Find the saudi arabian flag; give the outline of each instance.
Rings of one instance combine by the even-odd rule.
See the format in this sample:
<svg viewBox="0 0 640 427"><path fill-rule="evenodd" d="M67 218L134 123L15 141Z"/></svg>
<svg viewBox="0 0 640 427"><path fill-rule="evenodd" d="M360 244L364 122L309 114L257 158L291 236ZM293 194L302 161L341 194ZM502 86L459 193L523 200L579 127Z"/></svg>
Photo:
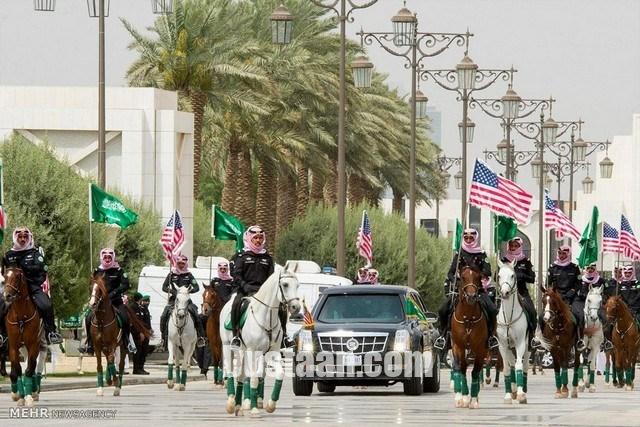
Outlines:
<svg viewBox="0 0 640 427"><path fill-rule="evenodd" d="M494 242L494 249L498 254L500 250L501 243L512 239L517 236L518 229L517 224L513 218L507 217L499 215L495 215Z"/></svg>
<svg viewBox="0 0 640 427"><path fill-rule="evenodd" d="M407 297L405 300L405 311L408 317L412 317L422 321L426 321L427 320L426 316L422 310L413 299Z"/></svg>
<svg viewBox="0 0 640 427"><path fill-rule="evenodd" d="M236 250L240 252L243 248L243 235L246 228L238 218L226 212L216 205L212 205L212 228L211 235L214 239L221 240L236 240Z"/></svg>
<svg viewBox="0 0 640 427"><path fill-rule="evenodd" d="M452 243L452 248L454 252L458 252L460 249L462 241L463 227L461 222L457 219L456 220L456 228Z"/></svg>
<svg viewBox="0 0 640 427"><path fill-rule="evenodd" d="M578 257L578 263L579 267L583 268L594 262L596 262L598 258L598 217L599 215L598 208L594 205L590 223L585 228L579 243L582 249Z"/></svg>
<svg viewBox="0 0 640 427"><path fill-rule="evenodd" d="M127 209L119 199L106 192L96 185L92 183L90 186L89 198L90 214L90 220L93 222L104 223L116 225L123 229L138 222L138 214L131 210Z"/></svg>
<svg viewBox="0 0 640 427"><path fill-rule="evenodd" d="M0 159L0 242L1 244L4 238L4 233L6 226L6 216L3 204L4 204L3 181L3 173L4 171L2 159Z"/></svg>

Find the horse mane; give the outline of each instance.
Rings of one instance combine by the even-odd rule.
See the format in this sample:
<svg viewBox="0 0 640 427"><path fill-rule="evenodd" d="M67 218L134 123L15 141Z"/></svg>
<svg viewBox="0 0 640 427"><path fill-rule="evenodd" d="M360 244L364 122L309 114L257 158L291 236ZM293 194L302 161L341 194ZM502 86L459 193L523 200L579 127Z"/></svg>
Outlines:
<svg viewBox="0 0 640 427"><path fill-rule="evenodd" d="M605 306L606 307L613 301L617 304L617 308L618 306L626 316L633 318L631 311L626 303L623 298L619 295L613 295L609 297Z"/></svg>
<svg viewBox="0 0 640 427"><path fill-rule="evenodd" d="M559 310L563 317L568 320L571 319L572 313L569 305L565 303L560 294L553 288L546 288L546 294L554 299Z"/></svg>
<svg viewBox="0 0 640 427"><path fill-rule="evenodd" d="M97 285L99 290L103 295L108 296L108 292L106 288L105 277L105 273L97 273L99 274L91 276L91 281L92 283ZM93 287L92 286L91 292L93 291Z"/></svg>

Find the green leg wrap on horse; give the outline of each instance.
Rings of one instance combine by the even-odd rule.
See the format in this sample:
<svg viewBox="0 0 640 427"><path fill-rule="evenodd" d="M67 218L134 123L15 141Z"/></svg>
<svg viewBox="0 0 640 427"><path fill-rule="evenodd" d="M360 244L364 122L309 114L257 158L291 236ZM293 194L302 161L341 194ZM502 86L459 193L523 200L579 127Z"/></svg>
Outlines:
<svg viewBox="0 0 640 427"><path fill-rule="evenodd" d="M271 399L275 402L279 400L283 382L284 381L280 379L276 379L273 387L271 395Z"/></svg>
<svg viewBox="0 0 640 427"><path fill-rule="evenodd" d="M633 369L635 368L627 368L626 371L626 383L627 385L631 385L633 381L632 377L633 375Z"/></svg>
<svg viewBox="0 0 640 427"><path fill-rule="evenodd" d="M524 385L523 372L521 369L517 369L519 370L516 370L516 385L519 387L523 387Z"/></svg>
<svg viewBox="0 0 640 427"><path fill-rule="evenodd" d="M528 391L528 374L527 372L523 372L523 390L526 394Z"/></svg>
<svg viewBox="0 0 640 427"><path fill-rule="evenodd" d="M216 367L215 369L214 367L214 381L218 382L223 381L223 372L221 368Z"/></svg>
<svg viewBox="0 0 640 427"><path fill-rule="evenodd" d="M450 371L450 380L454 380L454 371L452 368Z"/></svg>
<svg viewBox="0 0 640 427"><path fill-rule="evenodd" d="M182 385L186 385L187 377L187 370L183 370L182 369L180 382Z"/></svg>
<svg viewBox="0 0 640 427"><path fill-rule="evenodd" d="M609 370L605 370L604 372L605 382L608 383L610 382L610 372Z"/></svg>
<svg viewBox="0 0 640 427"><path fill-rule="evenodd" d="M116 367L114 363L110 363L109 362L108 367L109 376L115 380L117 373Z"/></svg>
<svg viewBox="0 0 640 427"><path fill-rule="evenodd" d="M24 393L23 381L22 376L19 376L17 379L17 392L21 398L24 398L25 394Z"/></svg>
<svg viewBox="0 0 640 427"><path fill-rule="evenodd" d="M595 371L594 371L590 369L589 372L589 382L590 384L594 384L595 380Z"/></svg>
<svg viewBox="0 0 640 427"><path fill-rule="evenodd" d="M504 379L505 393L511 393L511 379L510 375L505 375Z"/></svg>
<svg viewBox="0 0 640 427"><path fill-rule="evenodd" d="M460 393L462 389L461 382L461 375L459 371L454 371L453 375L454 379L454 392L456 393Z"/></svg>
<svg viewBox="0 0 640 427"><path fill-rule="evenodd" d="M123 386L123 373L121 373L118 375L119 383L119 387L122 388Z"/></svg>
<svg viewBox="0 0 640 427"><path fill-rule="evenodd" d="M579 367L574 367L573 371L572 384L573 387L577 387L579 382L580 371L583 370Z"/></svg>
<svg viewBox="0 0 640 427"><path fill-rule="evenodd" d="M562 370L561 368L562 384L564 386L568 385L568 369L564 368Z"/></svg>
<svg viewBox="0 0 640 427"><path fill-rule="evenodd" d="M24 396L32 395L33 389L33 377L30 377L25 375L23 377Z"/></svg>
<svg viewBox="0 0 640 427"><path fill-rule="evenodd" d="M227 388L227 396L234 396L235 394L235 385L234 378L232 377L228 377L226 386Z"/></svg>
<svg viewBox="0 0 640 427"><path fill-rule="evenodd" d="M98 372L97 375L97 387L101 388L104 387L104 377L103 372Z"/></svg>
<svg viewBox="0 0 640 427"><path fill-rule="evenodd" d="M167 377L168 380L173 380L173 376L174 366L173 364L168 364L168 368Z"/></svg>
<svg viewBox="0 0 640 427"><path fill-rule="evenodd" d="M42 373L37 373L35 378L36 380L36 385L35 392L36 390L39 394L41 390Z"/></svg>
<svg viewBox="0 0 640 427"><path fill-rule="evenodd" d="M465 395L469 395L469 389L466 375L462 375L462 372L461 374L461 378L462 394Z"/></svg>
<svg viewBox="0 0 640 427"><path fill-rule="evenodd" d="M181 371L179 366L177 366L175 367L176 375L175 379L176 383L179 383L181 378Z"/></svg>
<svg viewBox="0 0 640 427"><path fill-rule="evenodd" d="M560 371L556 371L558 372L555 372L555 380L556 388L559 389L561 388L562 384L562 376Z"/></svg>
<svg viewBox="0 0 640 427"><path fill-rule="evenodd" d="M259 381L258 390L258 397L264 399L264 391L265 383L263 378L262 377Z"/></svg>
<svg viewBox="0 0 640 427"><path fill-rule="evenodd" d="M243 394L243 390L244 386L243 387L243 382L239 381L238 380L237 384L235 396L235 404L237 405L241 405L242 401Z"/></svg>
<svg viewBox="0 0 640 427"><path fill-rule="evenodd" d="M18 383L16 382L17 383L12 383L11 385L11 389L12 393L18 393Z"/></svg>
<svg viewBox="0 0 640 427"><path fill-rule="evenodd" d="M246 378L244 381L243 388L244 399L250 399L251 395L250 378Z"/></svg>
<svg viewBox="0 0 640 427"><path fill-rule="evenodd" d="M490 376L490 372L491 368L490 364L485 364L485 375L488 379Z"/></svg>
<svg viewBox="0 0 640 427"><path fill-rule="evenodd" d="M250 405L251 409L257 408L258 389L256 388L251 388L250 395Z"/></svg>
<svg viewBox="0 0 640 427"><path fill-rule="evenodd" d="M624 384L624 370L622 369L618 370L617 368L616 370L618 379L618 383L623 384Z"/></svg>
<svg viewBox="0 0 640 427"><path fill-rule="evenodd" d="M494 381L495 383L499 383L500 373L500 371L497 366L496 368L496 372Z"/></svg>
<svg viewBox="0 0 640 427"><path fill-rule="evenodd" d="M479 393L480 387L480 373L479 371L476 375L472 373L471 390L471 396L472 398L476 397L477 398Z"/></svg>

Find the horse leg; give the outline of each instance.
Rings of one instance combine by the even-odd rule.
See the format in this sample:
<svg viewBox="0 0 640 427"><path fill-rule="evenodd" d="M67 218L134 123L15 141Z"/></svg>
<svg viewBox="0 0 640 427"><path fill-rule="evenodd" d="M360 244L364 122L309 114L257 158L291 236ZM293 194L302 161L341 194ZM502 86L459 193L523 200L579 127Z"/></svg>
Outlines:
<svg viewBox="0 0 640 427"><path fill-rule="evenodd" d="M236 404L236 395L235 382L233 368L233 359L231 350L229 345L223 345L222 349L223 357L222 369L225 370L224 374L224 378L226 382L227 402L225 407L226 411L230 414L234 413L235 408Z"/></svg>
<svg viewBox="0 0 640 427"><path fill-rule="evenodd" d="M579 380L581 376L580 373L582 370L581 360L580 356L580 352L578 352L577 347L574 347L574 356L575 354L573 372L572 385L571 398L578 398L578 388Z"/></svg>
<svg viewBox="0 0 640 427"><path fill-rule="evenodd" d="M103 396L104 392L104 379L102 361L102 353L101 342L98 340L94 340L94 355L95 353L97 368L96 366L97 376L97 387L96 396Z"/></svg>
<svg viewBox="0 0 640 427"><path fill-rule="evenodd" d="M26 406L31 407L34 405L34 400L32 396L35 384L35 379L34 374L36 369L38 354L39 356L39 342L35 342L37 343L32 343L28 349L28 353L26 358L27 362L27 367L24 374L23 381L25 404Z"/></svg>
<svg viewBox="0 0 640 427"><path fill-rule="evenodd" d="M559 362L558 361L557 357L553 357L553 367L555 376L555 380L556 390L554 397L557 398L562 398L562 374Z"/></svg>
<svg viewBox="0 0 640 427"><path fill-rule="evenodd" d="M45 341L45 344L40 343L36 366L35 379L34 379L32 396L34 401L39 401L39 396L41 389L42 372L44 371L46 363L46 359L48 348Z"/></svg>
<svg viewBox="0 0 640 427"><path fill-rule="evenodd" d="M115 360L118 359L119 361L118 372L118 376L115 382L115 388L113 394L115 396L119 396L123 385L123 377L125 364L125 360L127 353L124 344L120 344L120 345L116 347L114 357L114 371L115 369Z"/></svg>
<svg viewBox="0 0 640 427"><path fill-rule="evenodd" d="M615 361L615 369L617 376L617 383L616 388L624 388L624 373L623 358L623 354L622 348L614 353Z"/></svg>
<svg viewBox="0 0 640 427"><path fill-rule="evenodd" d="M172 343L168 342L167 346L168 352L167 367L168 365L167 378L167 388L172 389L175 383L174 378L174 348Z"/></svg>
<svg viewBox="0 0 640 427"><path fill-rule="evenodd" d="M24 406L24 389L22 381L22 368L20 364L20 356L17 348L14 347L10 341L9 357L11 368L10 376L12 393L11 396L13 401L17 402L17 406Z"/></svg>
<svg viewBox="0 0 640 427"><path fill-rule="evenodd" d="M504 362L502 357L499 353L497 357L496 370L493 387L498 388L499 387L499 383L500 373L503 369Z"/></svg>
<svg viewBox="0 0 640 427"><path fill-rule="evenodd" d="M471 397L468 408L473 409L479 409L479 402L478 398L480 387L480 380L482 369L482 359L477 357L476 356L471 374Z"/></svg>
<svg viewBox="0 0 640 427"><path fill-rule="evenodd" d="M463 404L462 391L461 365L464 359L464 349L459 350L457 346L453 344L452 349L452 367L454 386L454 392L455 396L454 400L456 408L461 408Z"/></svg>
<svg viewBox="0 0 640 427"><path fill-rule="evenodd" d="M253 367L250 382L251 388L250 392L251 410L251 416L258 416L260 412L258 408L259 384L264 372L264 354L261 352L256 352L255 360L255 364ZM275 408L277 399L269 402L268 407L273 409L271 411L272 413ZM282 383L280 382L280 389ZM279 399L279 392L277 397Z"/></svg>
<svg viewBox="0 0 640 427"><path fill-rule="evenodd" d="M515 365L515 360L513 355L510 349L501 347L501 351L503 363L502 364L504 385L505 387L505 395L502 401L506 404L512 404L511 384L512 380L511 373L511 368Z"/></svg>
<svg viewBox="0 0 640 427"><path fill-rule="evenodd" d="M516 392L516 399L519 404L526 404L527 402L525 376L527 372L524 365L524 360L528 355L527 349L528 343L525 334L525 338L520 340L517 344L516 351L515 362L514 364L516 377L515 380L517 389Z"/></svg>
<svg viewBox="0 0 640 427"><path fill-rule="evenodd" d="M285 373L282 357L280 351L276 351L271 353L272 357L271 361L274 368L275 382L272 390L270 399L267 404L265 409L268 413L272 413L276 408L276 403L279 399L284 377ZM262 387L264 387L264 378L262 382Z"/></svg>

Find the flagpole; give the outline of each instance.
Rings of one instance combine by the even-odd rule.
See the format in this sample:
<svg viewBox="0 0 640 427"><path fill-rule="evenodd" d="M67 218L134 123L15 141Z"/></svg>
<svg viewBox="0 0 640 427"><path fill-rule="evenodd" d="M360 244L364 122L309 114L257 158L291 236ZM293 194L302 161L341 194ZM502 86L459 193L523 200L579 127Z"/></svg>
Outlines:
<svg viewBox="0 0 640 427"><path fill-rule="evenodd" d="M93 273L93 255L92 232L92 198L91 183L90 181L88 185L89 195L89 243L90 249L89 253L90 261L90 272Z"/></svg>

